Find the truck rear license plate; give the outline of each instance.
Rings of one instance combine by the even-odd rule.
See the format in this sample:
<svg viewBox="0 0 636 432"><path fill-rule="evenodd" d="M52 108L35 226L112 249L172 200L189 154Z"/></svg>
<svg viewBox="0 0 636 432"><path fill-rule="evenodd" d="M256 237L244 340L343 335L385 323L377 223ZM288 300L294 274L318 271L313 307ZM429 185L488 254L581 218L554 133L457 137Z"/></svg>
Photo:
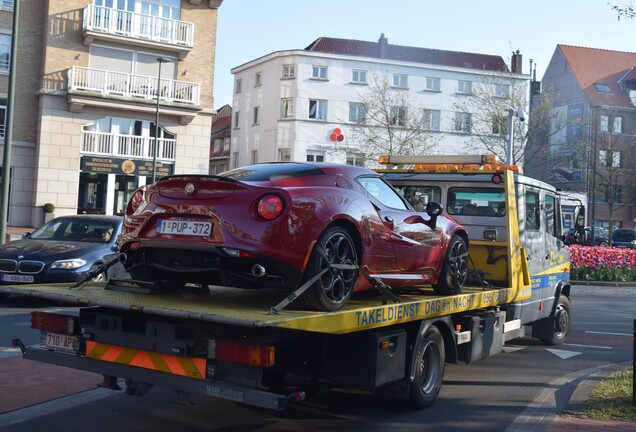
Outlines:
<svg viewBox="0 0 636 432"><path fill-rule="evenodd" d="M45 348L56 351L74 352L78 346L78 338L75 336L52 333L42 330L40 334L40 345Z"/></svg>
<svg viewBox="0 0 636 432"><path fill-rule="evenodd" d="M207 237L211 235L213 222L201 221L175 220L158 220L156 230L160 234L181 235L198 236Z"/></svg>

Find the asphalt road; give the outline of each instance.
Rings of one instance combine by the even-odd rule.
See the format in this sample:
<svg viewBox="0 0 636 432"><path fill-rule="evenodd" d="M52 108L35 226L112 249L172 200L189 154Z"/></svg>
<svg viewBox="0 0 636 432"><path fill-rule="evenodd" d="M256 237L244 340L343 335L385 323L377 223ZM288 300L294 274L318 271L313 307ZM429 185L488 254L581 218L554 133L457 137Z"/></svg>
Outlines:
<svg viewBox="0 0 636 432"><path fill-rule="evenodd" d="M57 305L12 298L0 302L0 431L59 431L78 430L107 431L150 430L157 432L180 430L197 431L277 431L350 430L547 431L556 414L565 405L579 381L604 368L632 361L632 334L636 300L636 288L573 286L574 326L566 344L558 347L547 347L531 339L518 339L507 345L503 353L469 365L447 365L443 388L437 402L427 410L411 411L393 400L360 392L340 391L321 396L311 395L307 401L294 405L284 412L274 412L245 407L231 402L194 395L189 404L177 403L174 392L156 387L143 397L130 397L121 392L93 388L101 377L23 360L7 346L11 338L18 336L28 343L37 343L37 337L28 328L28 312L34 308L61 308ZM15 407L7 409L9 402L17 398L18 393L25 400Z"/></svg>

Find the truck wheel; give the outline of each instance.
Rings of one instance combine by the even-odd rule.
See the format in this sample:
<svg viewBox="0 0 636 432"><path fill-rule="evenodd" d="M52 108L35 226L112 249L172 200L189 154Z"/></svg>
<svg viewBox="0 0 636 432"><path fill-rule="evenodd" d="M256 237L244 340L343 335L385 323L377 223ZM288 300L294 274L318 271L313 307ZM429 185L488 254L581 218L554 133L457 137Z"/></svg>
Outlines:
<svg viewBox="0 0 636 432"><path fill-rule="evenodd" d="M443 338L438 328L431 324L425 331L418 336L414 352L412 365L414 372L414 378L410 385L409 404L415 408L422 409L431 405L437 397L440 391L444 374L445 362L445 351Z"/></svg>
<svg viewBox="0 0 636 432"><path fill-rule="evenodd" d="M560 295L554 314L554 326L551 338L547 339L541 339L542 342L547 345L560 345L564 342L571 328L572 312L571 304L569 298L564 295Z"/></svg>
<svg viewBox="0 0 636 432"><path fill-rule="evenodd" d="M437 284L433 285L434 290L437 294L444 295L451 295L461 293L467 278L468 268L468 248L464 239L460 236L454 235L451 240L447 250L443 265Z"/></svg>
<svg viewBox="0 0 636 432"><path fill-rule="evenodd" d="M352 294L357 277L358 254L351 236L344 228L337 226L332 226L323 233L316 244L324 251L325 258L315 249L312 253L305 273L304 282L310 279L332 264L344 264L355 265L357 269L337 269L333 268L328 271L311 287L301 297L306 306L312 309L328 311L338 310L347 303Z"/></svg>

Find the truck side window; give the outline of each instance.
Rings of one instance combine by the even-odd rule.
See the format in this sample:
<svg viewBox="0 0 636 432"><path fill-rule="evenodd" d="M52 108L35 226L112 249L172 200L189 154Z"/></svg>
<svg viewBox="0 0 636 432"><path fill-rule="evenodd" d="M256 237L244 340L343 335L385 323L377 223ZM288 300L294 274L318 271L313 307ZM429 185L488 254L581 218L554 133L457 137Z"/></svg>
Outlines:
<svg viewBox="0 0 636 432"><path fill-rule="evenodd" d="M555 204L556 200L554 196L549 195L545 195L545 211L546 229L546 233L551 236L556 237L557 236L556 229L556 208Z"/></svg>
<svg viewBox="0 0 636 432"><path fill-rule="evenodd" d="M539 198L539 194L536 192L525 192L526 202L526 229L532 231L538 231L540 227Z"/></svg>

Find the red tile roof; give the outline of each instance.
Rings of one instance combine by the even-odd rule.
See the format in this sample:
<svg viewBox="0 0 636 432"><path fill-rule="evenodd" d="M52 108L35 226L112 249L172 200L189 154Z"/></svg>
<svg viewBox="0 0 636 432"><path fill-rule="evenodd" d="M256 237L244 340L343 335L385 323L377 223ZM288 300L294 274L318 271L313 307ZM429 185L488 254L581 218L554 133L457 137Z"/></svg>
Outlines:
<svg viewBox="0 0 636 432"><path fill-rule="evenodd" d="M623 91L618 82L625 82L627 77L633 79L635 76L632 68L636 67L636 53L624 52L564 45L558 45L556 49L560 49L572 72L586 96L590 104L598 104L622 107L634 107L629 97L629 92ZM608 85L612 93L598 93L594 83L600 83Z"/></svg>
<svg viewBox="0 0 636 432"><path fill-rule="evenodd" d="M455 67L496 71L509 71L508 67L500 56L451 51L395 45L388 44L388 40L382 35L378 42L372 42L344 39L321 37L312 42L305 50L309 51L353 56L385 59L389 60Z"/></svg>

